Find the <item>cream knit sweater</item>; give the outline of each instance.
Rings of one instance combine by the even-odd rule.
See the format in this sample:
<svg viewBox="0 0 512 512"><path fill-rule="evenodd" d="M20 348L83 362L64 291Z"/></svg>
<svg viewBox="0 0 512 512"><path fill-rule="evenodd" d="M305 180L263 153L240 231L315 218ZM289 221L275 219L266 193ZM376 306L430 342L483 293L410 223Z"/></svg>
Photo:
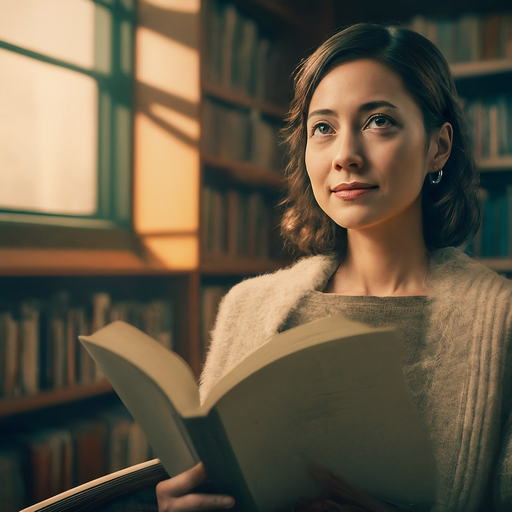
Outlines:
<svg viewBox="0 0 512 512"><path fill-rule="evenodd" d="M426 346L418 363L403 369L410 383L416 372L421 373L426 386L412 391L430 430L436 456L438 475L438 491L432 512L512 511L512 282L490 270L454 247L433 252L427 277L428 303L430 324L425 336ZM202 401L220 377L282 329L290 312L304 296L314 290L323 290L339 263L335 255L321 255L304 258L289 268L244 281L232 288L223 300L218 314L205 367L201 379L200 393Z"/></svg>

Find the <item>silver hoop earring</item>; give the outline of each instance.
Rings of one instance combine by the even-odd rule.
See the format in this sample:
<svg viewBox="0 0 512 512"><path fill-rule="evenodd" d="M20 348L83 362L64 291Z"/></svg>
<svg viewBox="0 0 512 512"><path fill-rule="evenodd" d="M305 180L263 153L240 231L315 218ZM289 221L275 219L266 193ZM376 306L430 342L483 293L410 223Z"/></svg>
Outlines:
<svg viewBox="0 0 512 512"><path fill-rule="evenodd" d="M435 180L434 178L433 180L432 175L434 173L429 173L429 178L430 184L435 185L439 184L441 180L443 175L443 171L442 169L438 169L437 174L438 174Z"/></svg>

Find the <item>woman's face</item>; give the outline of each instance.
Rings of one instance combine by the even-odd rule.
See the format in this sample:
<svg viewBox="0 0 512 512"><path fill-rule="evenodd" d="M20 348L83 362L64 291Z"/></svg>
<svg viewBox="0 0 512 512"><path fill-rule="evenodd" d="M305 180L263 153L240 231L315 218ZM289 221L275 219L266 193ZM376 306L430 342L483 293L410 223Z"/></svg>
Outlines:
<svg viewBox="0 0 512 512"><path fill-rule="evenodd" d="M321 80L312 97L308 114L305 161L315 197L321 209L339 225L348 229L364 229L399 222L411 215L416 215L421 219L421 190L427 172L435 170L425 157L425 134L422 111L411 96L404 88L398 75L385 66L374 60L362 59L341 64L334 68ZM355 189L351 191L341 189L355 185Z"/></svg>

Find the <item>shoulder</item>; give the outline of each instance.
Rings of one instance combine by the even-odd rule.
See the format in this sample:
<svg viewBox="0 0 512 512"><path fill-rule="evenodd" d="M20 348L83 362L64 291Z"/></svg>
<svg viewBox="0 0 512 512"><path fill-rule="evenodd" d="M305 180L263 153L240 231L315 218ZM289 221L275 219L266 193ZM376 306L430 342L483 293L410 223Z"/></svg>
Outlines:
<svg viewBox="0 0 512 512"><path fill-rule="evenodd" d="M453 314L460 318L465 318L469 324L485 317L492 317L496 325L504 325L510 337L512 333L512 281L489 268L481 262L469 256L459 249L455 248L447 248L436 251L432 254L429 281L429 294L438 319L447 314Z"/></svg>
<svg viewBox="0 0 512 512"><path fill-rule="evenodd" d="M458 248L449 247L432 252L431 260L431 274L435 279L438 285L442 282L458 287L469 286L498 288L504 293L512 294L512 280L509 279L499 274L481 262L471 257Z"/></svg>
<svg viewBox="0 0 512 512"><path fill-rule="evenodd" d="M305 257L288 267L253 278L247 279L236 285L225 295L220 304L214 327L211 333L211 342L201 380L201 395L203 400L213 385L225 373L250 353L277 333L288 312L300 298L311 289L323 286L328 280L336 268L337 258L333 255Z"/></svg>
<svg viewBox="0 0 512 512"><path fill-rule="evenodd" d="M337 266L338 260L337 256L333 254L321 255L307 256L288 266L273 272L246 279L233 287L226 296L226 300L228 299L236 301L242 300L246 297L250 296L252 302L259 297L268 297L268 293L281 293L284 291L291 291L305 287L308 288L313 288L321 286L329 279Z"/></svg>
<svg viewBox="0 0 512 512"><path fill-rule="evenodd" d="M337 258L333 255L316 255L302 258L291 266L253 278L247 279L236 285L227 293L220 304L215 327L212 336L212 341L219 339L228 339L235 333L243 331L248 340L257 337L259 341L266 339L277 333L279 327L288 313L302 296L314 289L319 289L325 285L336 268Z"/></svg>

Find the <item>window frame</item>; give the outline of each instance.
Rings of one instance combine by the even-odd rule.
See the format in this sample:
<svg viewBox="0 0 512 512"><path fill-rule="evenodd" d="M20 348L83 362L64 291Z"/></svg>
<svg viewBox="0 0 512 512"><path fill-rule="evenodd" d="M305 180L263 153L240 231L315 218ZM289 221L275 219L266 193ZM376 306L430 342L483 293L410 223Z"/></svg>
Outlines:
<svg viewBox="0 0 512 512"><path fill-rule="evenodd" d="M95 4L95 69L88 69L0 40L0 48L88 76L96 81L98 88L97 163L98 183L97 210L94 215L84 216L9 209L0 207L0 246L5 247L46 247L45 240L59 240L61 248L82 246L85 239L89 241L87 247L97 247L106 241L105 232L123 231L113 238L122 243L120 249L133 247L133 240L127 242L126 232L133 230L133 158L132 153L133 139L134 85L134 47L136 23L136 11L135 0L88 0ZM105 48L108 48L105 62ZM37 231L42 236L34 236Z"/></svg>

